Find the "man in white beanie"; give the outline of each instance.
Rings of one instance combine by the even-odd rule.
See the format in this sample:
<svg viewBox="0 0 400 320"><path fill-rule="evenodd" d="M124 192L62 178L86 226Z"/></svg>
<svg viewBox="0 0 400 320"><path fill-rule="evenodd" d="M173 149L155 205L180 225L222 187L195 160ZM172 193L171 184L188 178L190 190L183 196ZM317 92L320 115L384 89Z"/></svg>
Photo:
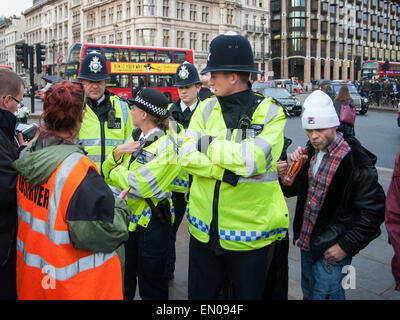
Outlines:
<svg viewBox="0 0 400 320"><path fill-rule="evenodd" d="M298 196L293 227L293 243L301 249L302 283L303 299L346 299L342 281L347 269L342 269L351 263L352 257L365 247L380 234L380 224L384 221L385 195L379 183L375 166L376 156L361 146L360 142L352 136L344 138L342 133L338 131L339 121L332 100L324 92L317 90L307 97L304 103L304 110L301 120L309 140L306 146L307 154L302 156L300 147L288 157L293 161L297 161L303 156L305 161L292 186L281 185L285 197ZM278 162L278 170L281 180L287 170L287 162Z"/></svg>

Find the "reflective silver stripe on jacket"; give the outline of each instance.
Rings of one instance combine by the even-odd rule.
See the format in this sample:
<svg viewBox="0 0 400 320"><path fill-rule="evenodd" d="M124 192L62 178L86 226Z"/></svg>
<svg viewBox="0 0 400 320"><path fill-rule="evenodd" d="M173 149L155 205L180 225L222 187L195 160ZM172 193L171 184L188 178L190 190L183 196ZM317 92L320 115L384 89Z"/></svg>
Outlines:
<svg viewBox="0 0 400 320"><path fill-rule="evenodd" d="M247 177L249 178L241 177L239 178L238 182L251 183L261 183L274 181L278 181L278 175L277 171L267 171L259 178L255 179L257 178Z"/></svg>
<svg viewBox="0 0 400 320"><path fill-rule="evenodd" d="M100 146L101 144L101 139L95 138L97 139L83 139L79 140L83 147L91 147ZM124 139L105 139L105 146L112 147L114 147L124 143Z"/></svg>
<svg viewBox="0 0 400 320"><path fill-rule="evenodd" d="M46 266L50 266L50 269L46 269L49 271L49 275L56 280L60 281L64 281L69 279L75 276L81 272L85 271L101 266L115 255L115 253L97 253L84 257L69 265L62 268L58 268L54 266L52 266L39 255L29 253L25 248L25 243L17 238L17 248L23 255L23 259L26 265L33 267L38 268L42 270Z"/></svg>
<svg viewBox="0 0 400 320"><path fill-rule="evenodd" d="M217 102L218 101L216 97L212 97L214 98L210 98L206 106L203 110L203 119L204 125L206 128L206 125L213 109Z"/></svg>
<svg viewBox="0 0 400 320"><path fill-rule="evenodd" d="M62 192L67 179L79 161L84 155L75 151L63 161L56 175L53 192L49 200L48 215L48 223L43 220L34 218L32 213L24 210L18 205L18 214L21 220L29 224L32 230L48 237L49 240L56 245L70 244L71 242L68 231L59 231L55 230L55 225ZM66 280L81 272L101 265L113 256L116 253L107 254L97 253L81 259L66 267L62 268L51 267L55 270L56 280ZM42 268L46 265L50 265L43 258L35 254L31 254L25 250L25 243L18 238L17 245L18 250L22 252L24 261L28 266Z"/></svg>
<svg viewBox="0 0 400 320"><path fill-rule="evenodd" d="M121 110L123 117L124 122L124 126L125 128L128 120L129 115L129 111L127 110L130 110L128 104L124 101L120 99L119 100L121 106Z"/></svg>

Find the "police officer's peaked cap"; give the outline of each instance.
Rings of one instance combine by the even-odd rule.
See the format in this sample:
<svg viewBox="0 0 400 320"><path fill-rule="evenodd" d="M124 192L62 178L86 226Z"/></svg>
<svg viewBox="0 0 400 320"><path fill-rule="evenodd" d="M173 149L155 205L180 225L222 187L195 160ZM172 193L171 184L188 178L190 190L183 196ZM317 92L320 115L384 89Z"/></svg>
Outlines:
<svg viewBox="0 0 400 320"><path fill-rule="evenodd" d="M174 86L179 87L183 87L201 83L198 72L195 66L185 61L185 62L180 65L177 69L176 73L174 77L174 82L175 80Z"/></svg>
<svg viewBox="0 0 400 320"><path fill-rule="evenodd" d="M226 71L243 72L262 73L254 67L253 51L249 42L246 38L231 31L223 35L218 36L212 40L209 46L207 65L200 73L201 74L214 71Z"/></svg>
<svg viewBox="0 0 400 320"><path fill-rule="evenodd" d="M102 55L96 52L94 52L86 55L82 61L81 64L80 72L77 78L80 79L94 81L100 81L110 79L105 59Z"/></svg>
<svg viewBox="0 0 400 320"><path fill-rule="evenodd" d="M145 88L139 92L134 98L129 98L128 100L130 103L135 105L144 111L158 118L165 118L169 117L168 104L169 104L168 100L164 94L157 90L152 88Z"/></svg>

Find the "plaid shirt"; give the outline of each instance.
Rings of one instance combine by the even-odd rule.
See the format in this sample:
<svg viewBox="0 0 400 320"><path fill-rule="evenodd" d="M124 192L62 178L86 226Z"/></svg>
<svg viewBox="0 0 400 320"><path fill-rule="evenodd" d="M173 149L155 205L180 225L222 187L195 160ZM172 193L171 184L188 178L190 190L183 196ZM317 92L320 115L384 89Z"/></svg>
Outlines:
<svg viewBox="0 0 400 320"><path fill-rule="evenodd" d="M303 222L299 239L296 245L303 250L309 251L310 237L317 218L318 214L324 202L329 186L338 167L342 160L351 149L347 143L343 138L343 134L337 131L337 139L329 146L327 151L322 160L315 177L312 174L312 167L315 165L316 155L313 156L310 161L310 167L308 173L309 184L303 217Z"/></svg>

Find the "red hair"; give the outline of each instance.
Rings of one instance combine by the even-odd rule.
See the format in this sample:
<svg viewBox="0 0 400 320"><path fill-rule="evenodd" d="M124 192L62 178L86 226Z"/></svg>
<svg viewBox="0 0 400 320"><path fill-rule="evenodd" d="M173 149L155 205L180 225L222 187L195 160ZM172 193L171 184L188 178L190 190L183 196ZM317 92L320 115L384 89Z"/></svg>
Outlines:
<svg viewBox="0 0 400 320"><path fill-rule="evenodd" d="M81 118L82 112L82 107L84 96L84 89L80 84L69 81L64 81L53 84L46 93L46 95L43 106L43 112L41 117L44 121L45 125L45 131L54 133L59 132L69 132L72 134Z"/></svg>

